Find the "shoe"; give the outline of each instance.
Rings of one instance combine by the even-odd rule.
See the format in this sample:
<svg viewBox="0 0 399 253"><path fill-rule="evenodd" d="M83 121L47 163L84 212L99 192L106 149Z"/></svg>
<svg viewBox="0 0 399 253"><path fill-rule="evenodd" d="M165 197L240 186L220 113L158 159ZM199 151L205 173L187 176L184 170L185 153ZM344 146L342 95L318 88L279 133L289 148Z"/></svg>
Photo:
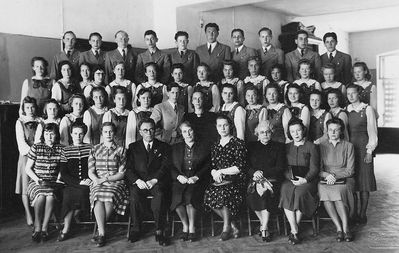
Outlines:
<svg viewBox="0 0 399 253"><path fill-rule="evenodd" d="M187 241L188 239L189 233L187 232L182 232L182 233L179 238L181 241Z"/></svg>
<svg viewBox="0 0 399 253"><path fill-rule="evenodd" d="M46 242L48 239L48 235L47 231L42 231L41 234L41 238L43 242Z"/></svg>
<svg viewBox="0 0 399 253"><path fill-rule="evenodd" d="M41 240L41 232L39 231L34 231L32 234L32 240L35 242L40 242Z"/></svg>
<svg viewBox="0 0 399 253"><path fill-rule="evenodd" d="M297 234L295 234L291 233L288 238L288 240L291 244L295 245L300 243L300 239L298 238Z"/></svg>
<svg viewBox="0 0 399 253"><path fill-rule="evenodd" d="M169 243L167 238L161 233L162 234L157 234L155 235L155 239L159 244L161 246L167 246Z"/></svg>
<svg viewBox="0 0 399 253"><path fill-rule="evenodd" d="M337 231L337 235L336 240L338 242L342 242L344 239L344 233L341 231Z"/></svg>
<svg viewBox="0 0 399 253"><path fill-rule="evenodd" d="M225 241L229 239L230 239L231 235L231 233L229 232L222 232L220 238L220 240Z"/></svg>
<svg viewBox="0 0 399 253"><path fill-rule="evenodd" d="M92 244L93 243L97 243L98 235L98 231L97 229L94 235L91 239Z"/></svg>
<svg viewBox="0 0 399 253"><path fill-rule="evenodd" d="M103 247L105 244L105 236L103 235L99 235L97 238L96 246L99 247Z"/></svg>
<svg viewBox="0 0 399 253"><path fill-rule="evenodd" d="M193 242L197 240L196 234L194 233L189 233L188 237L188 241L191 242Z"/></svg>
<svg viewBox="0 0 399 253"><path fill-rule="evenodd" d="M128 241L132 242L133 243L140 240L140 232L138 231L132 231L128 239Z"/></svg>
<svg viewBox="0 0 399 253"><path fill-rule="evenodd" d="M344 233L344 239L346 242L350 242L353 241L353 237L352 233L348 231L349 232Z"/></svg>
<svg viewBox="0 0 399 253"><path fill-rule="evenodd" d="M268 230L262 230L261 233L262 241L267 242L271 242L272 238L272 237Z"/></svg>
<svg viewBox="0 0 399 253"><path fill-rule="evenodd" d="M67 232L68 233L64 233L61 231L57 239L58 242L64 241L69 238L69 233Z"/></svg>
<svg viewBox="0 0 399 253"><path fill-rule="evenodd" d="M237 239L238 237L239 239L240 233L240 232L236 225L235 224L234 226L232 222L232 233L233 238Z"/></svg>

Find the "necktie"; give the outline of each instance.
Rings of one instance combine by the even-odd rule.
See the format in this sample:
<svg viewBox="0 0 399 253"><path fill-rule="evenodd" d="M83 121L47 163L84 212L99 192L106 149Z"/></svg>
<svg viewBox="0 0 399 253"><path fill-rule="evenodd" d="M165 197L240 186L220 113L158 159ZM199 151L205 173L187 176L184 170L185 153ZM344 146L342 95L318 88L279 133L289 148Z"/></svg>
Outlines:
<svg viewBox="0 0 399 253"><path fill-rule="evenodd" d="M98 50L95 50L95 56L98 60L99 54Z"/></svg>
<svg viewBox="0 0 399 253"><path fill-rule="evenodd" d="M151 148L150 142L149 144L148 142L147 146L146 150L147 148L147 152L150 152Z"/></svg>
<svg viewBox="0 0 399 253"><path fill-rule="evenodd" d="M212 52L212 45L210 44L208 49L208 53L211 54Z"/></svg>
<svg viewBox="0 0 399 253"><path fill-rule="evenodd" d="M331 54L330 52L329 57L330 62L332 62L333 58L334 58L332 52Z"/></svg>
<svg viewBox="0 0 399 253"><path fill-rule="evenodd" d="M71 50L68 50L67 53L67 57L70 58L71 54Z"/></svg>
<svg viewBox="0 0 399 253"><path fill-rule="evenodd" d="M264 49L264 54L267 54L267 50L268 51L266 47Z"/></svg>
<svg viewBox="0 0 399 253"><path fill-rule="evenodd" d="M239 54L239 50L240 49L236 48L236 54Z"/></svg>
<svg viewBox="0 0 399 253"><path fill-rule="evenodd" d="M184 51L180 51L180 57L182 58L184 55Z"/></svg>
<svg viewBox="0 0 399 253"><path fill-rule="evenodd" d="M126 60L126 56L125 49L123 49L122 52L123 60L125 61Z"/></svg>
<svg viewBox="0 0 399 253"><path fill-rule="evenodd" d="M177 115L177 105L174 105L174 111Z"/></svg>
<svg viewBox="0 0 399 253"><path fill-rule="evenodd" d="M301 55L303 58L304 54L304 49L301 49Z"/></svg>

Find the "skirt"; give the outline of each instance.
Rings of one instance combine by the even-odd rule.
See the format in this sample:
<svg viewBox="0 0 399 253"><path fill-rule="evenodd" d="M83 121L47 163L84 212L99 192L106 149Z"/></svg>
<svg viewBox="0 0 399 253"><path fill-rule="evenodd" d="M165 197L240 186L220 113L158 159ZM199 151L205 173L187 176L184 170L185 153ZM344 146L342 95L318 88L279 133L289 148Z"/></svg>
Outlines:
<svg viewBox="0 0 399 253"><path fill-rule="evenodd" d="M178 182L174 182L172 186L172 199L171 203L170 210L175 210L177 206L182 205L186 205L191 204L194 208L198 210L202 209L203 205L205 186L201 183L197 182L196 184L190 185L186 184L184 185Z"/></svg>
<svg viewBox="0 0 399 253"><path fill-rule="evenodd" d="M18 163L17 168L16 184L15 189L15 193L18 194L26 195L29 182L29 176L26 174L25 169L27 161L27 156L21 155L19 155Z"/></svg>
<svg viewBox="0 0 399 253"><path fill-rule="evenodd" d="M52 196L56 197L56 194L55 194L57 190L55 187L38 185L32 180L30 180L28 185L27 192L28 197L31 205L33 207L37 198L38 197L42 195L47 196Z"/></svg>
<svg viewBox="0 0 399 253"><path fill-rule="evenodd" d="M319 182L318 188L320 199L320 201L342 201L344 205L347 209L350 214L354 209L355 202L354 197L354 181L352 178L348 178L345 184L334 184L336 185L320 184Z"/></svg>
<svg viewBox="0 0 399 253"><path fill-rule="evenodd" d="M273 183L273 192L272 194L269 190L265 192L261 197L256 190L252 193L247 193L247 205L254 211L259 211L266 210L270 213L274 214L279 212L278 206L279 202L280 189L280 185L276 183Z"/></svg>
<svg viewBox="0 0 399 253"><path fill-rule="evenodd" d="M116 181L118 182L106 183L101 185L91 186L90 189L90 199L91 209L93 209L96 201L107 202L113 202L113 207L116 213L120 215L124 215L127 207L129 203L129 195L127 187L123 181Z"/></svg>
<svg viewBox="0 0 399 253"><path fill-rule="evenodd" d="M317 189L317 182L310 182L299 186L295 186L291 181L285 180L281 187L281 195L280 200L279 207L292 211L296 211L297 210L301 211L304 215L308 217L312 217L318 206Z"/></svg>
<svg viewBox="0 0 399 253"><path fill-rule="evenodd" d="M62 204L61 217L64 218L69 211L76 210L80 210L84 212L89 210L90 209L89 200L89 193L90 191L88 186L77 187L71 186L66 186L63 190L63 197Z"/></svg>

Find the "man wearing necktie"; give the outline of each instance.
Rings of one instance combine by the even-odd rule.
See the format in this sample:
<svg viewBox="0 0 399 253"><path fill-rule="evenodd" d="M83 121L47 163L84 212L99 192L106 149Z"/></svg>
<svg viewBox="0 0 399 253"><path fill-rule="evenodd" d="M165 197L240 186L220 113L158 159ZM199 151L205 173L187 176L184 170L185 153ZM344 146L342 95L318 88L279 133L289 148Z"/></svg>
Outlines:
<svg viewBox="0 0 399 253"><path fill-rule="evenodd" d="M219 82L222 78L223 61L231 59L231 48L228 46L218 42L217 38L219 34L219 26L215 23L208 23L205 27L205 31L206 35L207 43L197 47L196 51L200 59L200 61L206 63L209 67L211 71L210 80L214 82Z"/></svg>
<svg viewBox="0 0 399 253"><path fill-rule="evenodd" d="M181 63L184 67L183 82L187 83L191 85L195 84L197 78L196 74L197 70L197 66L199 65L199 57L197 53L193 50L189 50L187 47L189 42L189 36L187 32L183 31L178 31L175 35L175 42L177 49L173 51L170 55L171 65Z"/></svg>
<svg viewBox="0 0 399 253"><path fill-rule="evenodd" d="M257 52L261 59L260 74L269 78L272 66L279 64L284 65L284 52L280 49L276 47L272 44L273 37L271 28L263 27L258 31L259 39L261 44L261 48Z"/></svg>
<svg viewBox="0 0 399 253"><path fill-rule="evenodd" d="M321 60L322 66L328 63L334 64L335 68L335 73L334 77L335 81L341 82L342 84L347 85L351 82L352 76L351 70L352 66L352 60L350 55L336 50L337 42L338 44L336 32L327 32L323 37L323 41L326 48L327 52L321 55ZM324 81L323 79L319 81Z"/></svg>
<svg viewBox="0 0 399 253"><path fill-rule="evenodd" d="M166 202L165 190L170 180L169 175L170 164L169 160L170 146L165 143L155 139L155 122L151 119L145 118L138 124L139 132L143 139L130 144L127 153L126 173L125 174L129 186L130 196L130 215L132 219L132 231L128 239L133 243L139 240L141 236L142 218L146 211L146 196L152 196L151 203L151 209L153 213L156 229L155 234L155 238L159 245L164 246L168 245L168 240L164 235L164 231L166 220L166 215L167 209Z"/></svg>
<svg viewBox="0 0 399 253"><path fill-rule="evenodd" d="M79 66L84 63L89 65L93 71L94 66L98 65L104 68L105 66L105 52L101 50L102 40L102 35L96 32L94 32L89 35L89 44L91 45L91 49L87 51L81 53L79 59Z"/></svg>
<svg viewBox="0 0 399 253"><path fill-rule="evenodd" d="M314 79L318 80L321 75L320 68L321 70L321 63L319 54L315 52L308 48L308 33L304 30L299 30L296 35L295 42L297 44L297 48L290 52L285 55L285 64L287 75L287 81L292 82L299 78L298 74L298 62L302 59L307 59L311 62L311 66L315 75Z"/></svg>
<svg viewBox="0 0 399 253"><path fill-rule="evenodd" d="M172 83L167 86L167 90L168 100L159 104L155 105L152 113L151 117L156 124L156 138L171 145L182 141L182 137L179 131L179 127L183 119L185 111L183 106L177 103L180 91L179 85L176 83Z"/></svg>
<svg viewBox="0 0 399 253"><path fill-rule="evenodd" d="M231 33L231 37L235 48L233 52L232 53L232 58L235 63L236 63L237 69L237 73L233 73L241 80L244 80L246 76L249 76L248 66L248 59L252 57L257 56L257 53L255 49L247 47L243 44L245 40L244 31L241 29L233 29Z"/></svg>
<svg viewBox="0 0 399 253"><path fill-rule="evenodd" d="M64 49L60 52L56 54L53 58L51 65L50 76L51 79L56 79L57 73L59 73L59 71L58 66L60 62L65 61L69 61L72 65L73 69L72 70L72 75L74 78L78 78L80 73L79 68L79 61L80 53L79 51L75 49L76 37L76 36L73 31L68 31L63 34L63 35L62 39L64 47Z"/></svg>

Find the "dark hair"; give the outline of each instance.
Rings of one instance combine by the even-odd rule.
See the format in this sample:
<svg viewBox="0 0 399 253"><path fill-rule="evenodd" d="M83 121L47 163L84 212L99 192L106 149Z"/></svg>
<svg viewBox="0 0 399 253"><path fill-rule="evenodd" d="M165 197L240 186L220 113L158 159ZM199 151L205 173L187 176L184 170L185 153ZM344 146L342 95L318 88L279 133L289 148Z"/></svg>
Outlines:
<svg viewBox="0 0 399 253"><path fill-rule="evenodd" d="M84 134L86 134L88 130L88 129L87 125L82 122L78 121L76 121L72 123L70 129L70 134L71 134L74 128L79 128L83 130Z"/></svg>
<svg viewBox="0 0 399 253"><path fill-rule="evenodd" d="M96 71L100 70L105 73L105 70L103 66L99 65L95 65L93 68L93 75Z"/></svg>
<svg viewBox="0 0 399 253"><path fill-rule="evenodd" d="M353 88L357 90L358 93L362 92L361 91L361 86L360 86L356 84L353 83L349 84L346 88L346 90Z"/></svg>
<svg viewBox="0 0 399 253"><path fill-rule="evenodd" d="M272 67L270 69L269 77L270 79L268 80L274 80L271 77L271 73L273 70L274 69L279 69L281 74L281 80L285 80L286 76L286 67L285 69L284 65L276 63L277 64L272 65Z"/></svg>
<svg viewBox="0 0 399 253"><path fill-rule="evenodd" d="M31 64L32 68L34 66L34 62L37 61L41 61L43 63L44 67L44 71L43 76L47 76L48 74L48 62L45 58L38 56L36 56L31 59ZM34 70L32 70L33 75L35 75L36 74Z"/></svg>
<svg viewBox="0 0 399 253"><path fill-rule="evenodd" d="M343 95L341 91L337 89L332 89L328 90L328 91L326 95L327 101L327 105L328 103L328 98L329 94L336 94L338 101L338 106L343 107L344 107L344 99Z"/></svg>
<svg viewBox="0 0 399 253"><path fill-rule="evenodd" d="M291 106L291 102L288 97L289 90L290 88L294 88L298 90L299 94L299 101L301 101L303 95L303 91L301 87L297 84L296 83L292 83L288 85L286 90L285 97L285 101L287 101L287 105L290 106Z"/></svg>
<svg viewBox="0 0 399 253"><path fill-rule="evenodd" d="M148 35L152 35L157 38L157 35L155 31L151 30L146 30L144 34L144 37Z"/></svg>
<svg viewBox="0 0 399 253"><path fill-rule="evenodd" d="M307 129L305 125L303 124L302 120L295 117L293 117L289 120L287 130L287 136L290 140L294 140L293 139L290 133L290 127L294 125L300 125L302 129L303 137L304 139L307 135Z"/></svg>
<svg viewBox="0 0 399 253"><path fill-rule="evenodd" d="M262 27L258 32L259 37L260 35L260 33L264 31L268 32L271 36L272 34L272 30L270 28L266 27Z"/></svg>
<svg viewBox="0 0 399 253"><path fill-rule="evenodd" d="M23 115L25 115L25 110L24 108L25 104L33 104L33 106L35 109L34 115L35 117L38 113L37 108L38 110L37 101L35 98L28 96L27 96L23 99L21 108L22 108Z"/></svg>
<svg viewBox="0 0 399 253"><path fill-rule="evenodd" d="M76 36L74 32L72 31L68 31L64 32L62 39L64 39L67 34L72 34L76 39Z"/></svg>
<svg viewBox="0 0 399 253"><path fill-rule="evenodd" d="M171 82L170 84L166 86L167 92L169 92L173 89L171 88L178 88L180 92L180 86L175 82Z"/></svg>
<svg viewBox="0 0 399 253"><path fill-rule="evenodd" d="M311 76L313 72L312 63L307 59L305 58L298 61L298 63L297 72L299 76L299 72L301 65L306 64L304 65L309 65L310 69L310 76Z"/></svg>
<svg viewBox="0 0 399 253"><path fill-rule="evenodd" d="M237 101L238 99L237 90L236 86L233 85L229 83L226 83L222 85L221 89L221 93L222 95L223 91L225 88L230 89L233 91L233 101Z"/></svg>
<svg viewBox="0 0 399 253"><path fill-rule="evenodd" d="M323 71L326 69L333 69L335 73L335 65L332 63L327 63L323 65L321 69Z"/></svg>
<svg viewBox="0 0 399 253"><path fill-rule="evenodd" d="M81 71L81 67L83 66L87 66L89 70L89 80L92 80L93 78L93 74L90 64L86 62L84 62L80 64L79 67L79 72ZM81 75L80 78L82 81Z"/></svg>
<svg viewBox="0 0 399 253"><path fill-rule="evenodd" d="M71 72L71 76L73 76L73 66L71 62L67 60L64 60L58 63L58 70L57 77L56 79L58 80L62 78L63 77L62 74L62 68L64 65L68 65L70 68Z"/></svg>
<svg viewBox="0 0 399 253"><path fill-rule="evenodd" d="M337 34L334 32L329 32L325 34L324 33L323 40L324 44L325 42L328 37L332 37L336 42L337 40Z"/></svg>
<svg viewBox="0 0 399 253"><path fill-rule="evenodd" d="M178 31L175 35L174 37L177 42L178 37L183 36L185 36L188 40L189 36L188 33L185 31Z"/></svg>
<svg viewBox="0 0 399 253"><path fill-rule="evenodd" d="M101 132L102 132L104 127L109 126L111 126L114 133L116 133L117 127L116 129L116 125L112 122L104 122L103 124L102 122L101 128Z"/></svg>
<svg viewBox="0 0 399 253"><path fill-rule="evenodd" d="M355 67L362 67L366 73L365 78L367 81L371 80L371 76L372 77L369 69L366 63L364 62L358 62L354 63L354 64L352 68L352 73Z"/></svg>
<svg viewBox="0 0 399 253"><path fill-rule="evenodd" d="M341 140L344 139L345 135L344 136L345 129L345 125L342 119L341 119L337 117L332 117L331 119L327 120L326 125L328 130L328 126L331 124L335 124L340 125L340 135L339 137Z"/></svg>
<svg viewBox="0 0 399 253"><path fill-rule="evenodd" d="M139 106L141 105L139 100L140 96L141 96L146 93L149 93L150 95L150 99L152 99L152 93L150 89L146 88L141 88L137 93L136 97L137 97L136 103L138 107Z"/></svg>
<svg viewBox="0 0 399 253"><path fill-rule="evenodd" d="M232 30L231 33L231 37L232 37L234 32L240 32L243 37L245 37L244 32L243 30L239 28L236 28Z"/></svg>
<svg viewBox="0 0 399 253"><path fill-rule="evenodd" d="M83 94L77 93L74 94L70 97L68 101L68 105L71 111L73 111L72 106L73 100L76 99L81 99L83 102L83 106L82 115L85 110L86 110L87 106L86 99Z"/></svg>
<svg viewBox="0 0 399 253"><path fill-rule="evenodd" d="M245 94L249 91L254 91L255 94L258 101L259 92L257 88L252 84L254 83L249 82L245 85L247 85L247 88L245 88L244 93L245 97L247 95ZM247 103L247 101L244 102Z"/></svg>
<svg viewBox="0 0 399 253"><path fill-rule="evenodd" d="M123 30L119 30L115 33L114 37L116 38L119 33L122 33L126 35L127 36L128 36L127 32L126 32Z"/></svg>
<svg viewBox="0 0 399 253"><path fill-rule="evenodd" d="M269 89L275 89L277 92L277 101L279 101L280 94L279 90L280 92L280 90L279 86L275 83L270 83L266 85L265 90L265 99L267 102L268 103L269 103L266 97L267 91Z"/></svg>
<svg viewBox="0 0 399 253"><path fill-rule="evenodd" d="M171 72L172 74L175 69L181 69L184 73L184 69L185 69L183 64L181 63L175 63L173 64L172 64L171 68Z"/></svg>
<svg viewBox="0 0 399 253"><path fill-rule="evenodd" d="M308 98L309 98L309 101L307 101L309 104L310 109L312 109L310 105L310 99L311 95L318 95L320 99L320 107L324 106L322 105L323 101L323 97L322 92L316 89L312 90L314 91L311 91Z"/></svg>
<svg viewBox="0 0 399 253"><path fill-rule="evenodd" d="M216 32L219 32L219 26L215 23L209 23L207 24L206 25L204 30L206 33L207 28L214 28L218 31Z"/></svg>
<svg viewBox="0 0 399 253"><path fill-rule="evenodd" d="M154 62L149 62L144 65L144 68L146 71L149 66L153 66L154 67L156 71L158 71L158 67L156 63Z"/></svg>
<svg viewBox="0 0 399 253"><path fill-rule="evenodd" d="M303 30L298 30L296 33L295 39L298 39L298 36L301 34L305 34L308 38L309 35L307 31Z"/></svg>
<svg viewBox="0 0 399 253"><path fill-rule="evenodd" d="M59 127L56 123L49 123L45 124L42 130L41 138L41 142L44 143L44 132L50 132L48 131L54 132L55 136L55 140L54 143L59 144L60 140L60 136Z"/></svg>
<svg viewBox="0 0 399 253"><path fill-rule="evenodd" d="M116 87L112 87L112 100L114 100L117 94L124 94L127 99L127 94L128 92L126 87L120 86L114 86Z"/></svg>
<svg viewBox="0 0 399 253"><path fill-rule="evenodd" d="M153 124L152 125L154 128L155 126L155 121L151 118L145 118L145 117L139 122L138 126L139 130L141 128L142 124L147 123Z"/></svg>
<svg viewBox="0 0 399 253"><path fill-rule="evenodd" d="M222 114L220 114L216 117L215 124L216 126L217 124L217 120L226 120L228 122L230 129L230 134L232 134L233 133L234 125L233 121L226 115Z"/></svg>
<svg viewBox="0 0 399 253"><path fill-rule="evenodd" d="M211 70L209 66L209 65L203 62L201 62L197 67L197 72L199 67L204 67L208 74L208 79L209 77L212 73L211 74Z"/></svg>
<svg viewBox="0 0 399 253"><path fill-rule="evenodd" d="M91 37L96 36L100 38L101 40L102 38L101 34L97 32L92 32L94 33L90 33L89 38L90 41Z"/></svg>
<svg viewBox="0 0 399 253"><path fill-rule="evenodd" d="M237 71L238 73L237 69L237 65L234 61L230 60L224 60L222 64L223 64L223 69L225 65L226 66L231 66L233 70L233 77L236 76Z"/></svg>
<svg viewBox="0 0 399 253"><path fill-rule="evenodd" d="M103 106L107 107L109 102L108 99L108 94L105 89L105 88L101 86L96 86L98 87L93 87L91 91L90 92L90 99L93 100L93 96L94 92L100 92L102 93L104 97L104 101ZM94 104L94 101L91 102Z"/></svg>
<svg viewBox="0 0 399 253"><path fill-rule="evenodd" d="M48 104L51 104L52 103L56 105L58 111L58 115L56 116L60 117L61 109L60 105L59 105L58 101L52 98L48 100L47 100L44 105L43 110L43 118L47 119L48 117L47 112L47 108Z"/></svg>
<svg viewBox="0 0 399 253"><path fill-rule="evenodd" d="M256 62L259 66L261 63L261 59L257 56L253 56L249 57L247 61L247 66L249 62L252 61L256 61Z"/></svg>
<svg viewBox="0 0 399 253"><path fill-rule="evenodd" d="M200 90L198 90L194 89L192 93L190 98L190 102L194 109L194 106L192 102L193 100L193 95L196 93L200 93L203 100L205 96L205 94ZM204 105L205 104L201 105L204 106Z"/></svg>

